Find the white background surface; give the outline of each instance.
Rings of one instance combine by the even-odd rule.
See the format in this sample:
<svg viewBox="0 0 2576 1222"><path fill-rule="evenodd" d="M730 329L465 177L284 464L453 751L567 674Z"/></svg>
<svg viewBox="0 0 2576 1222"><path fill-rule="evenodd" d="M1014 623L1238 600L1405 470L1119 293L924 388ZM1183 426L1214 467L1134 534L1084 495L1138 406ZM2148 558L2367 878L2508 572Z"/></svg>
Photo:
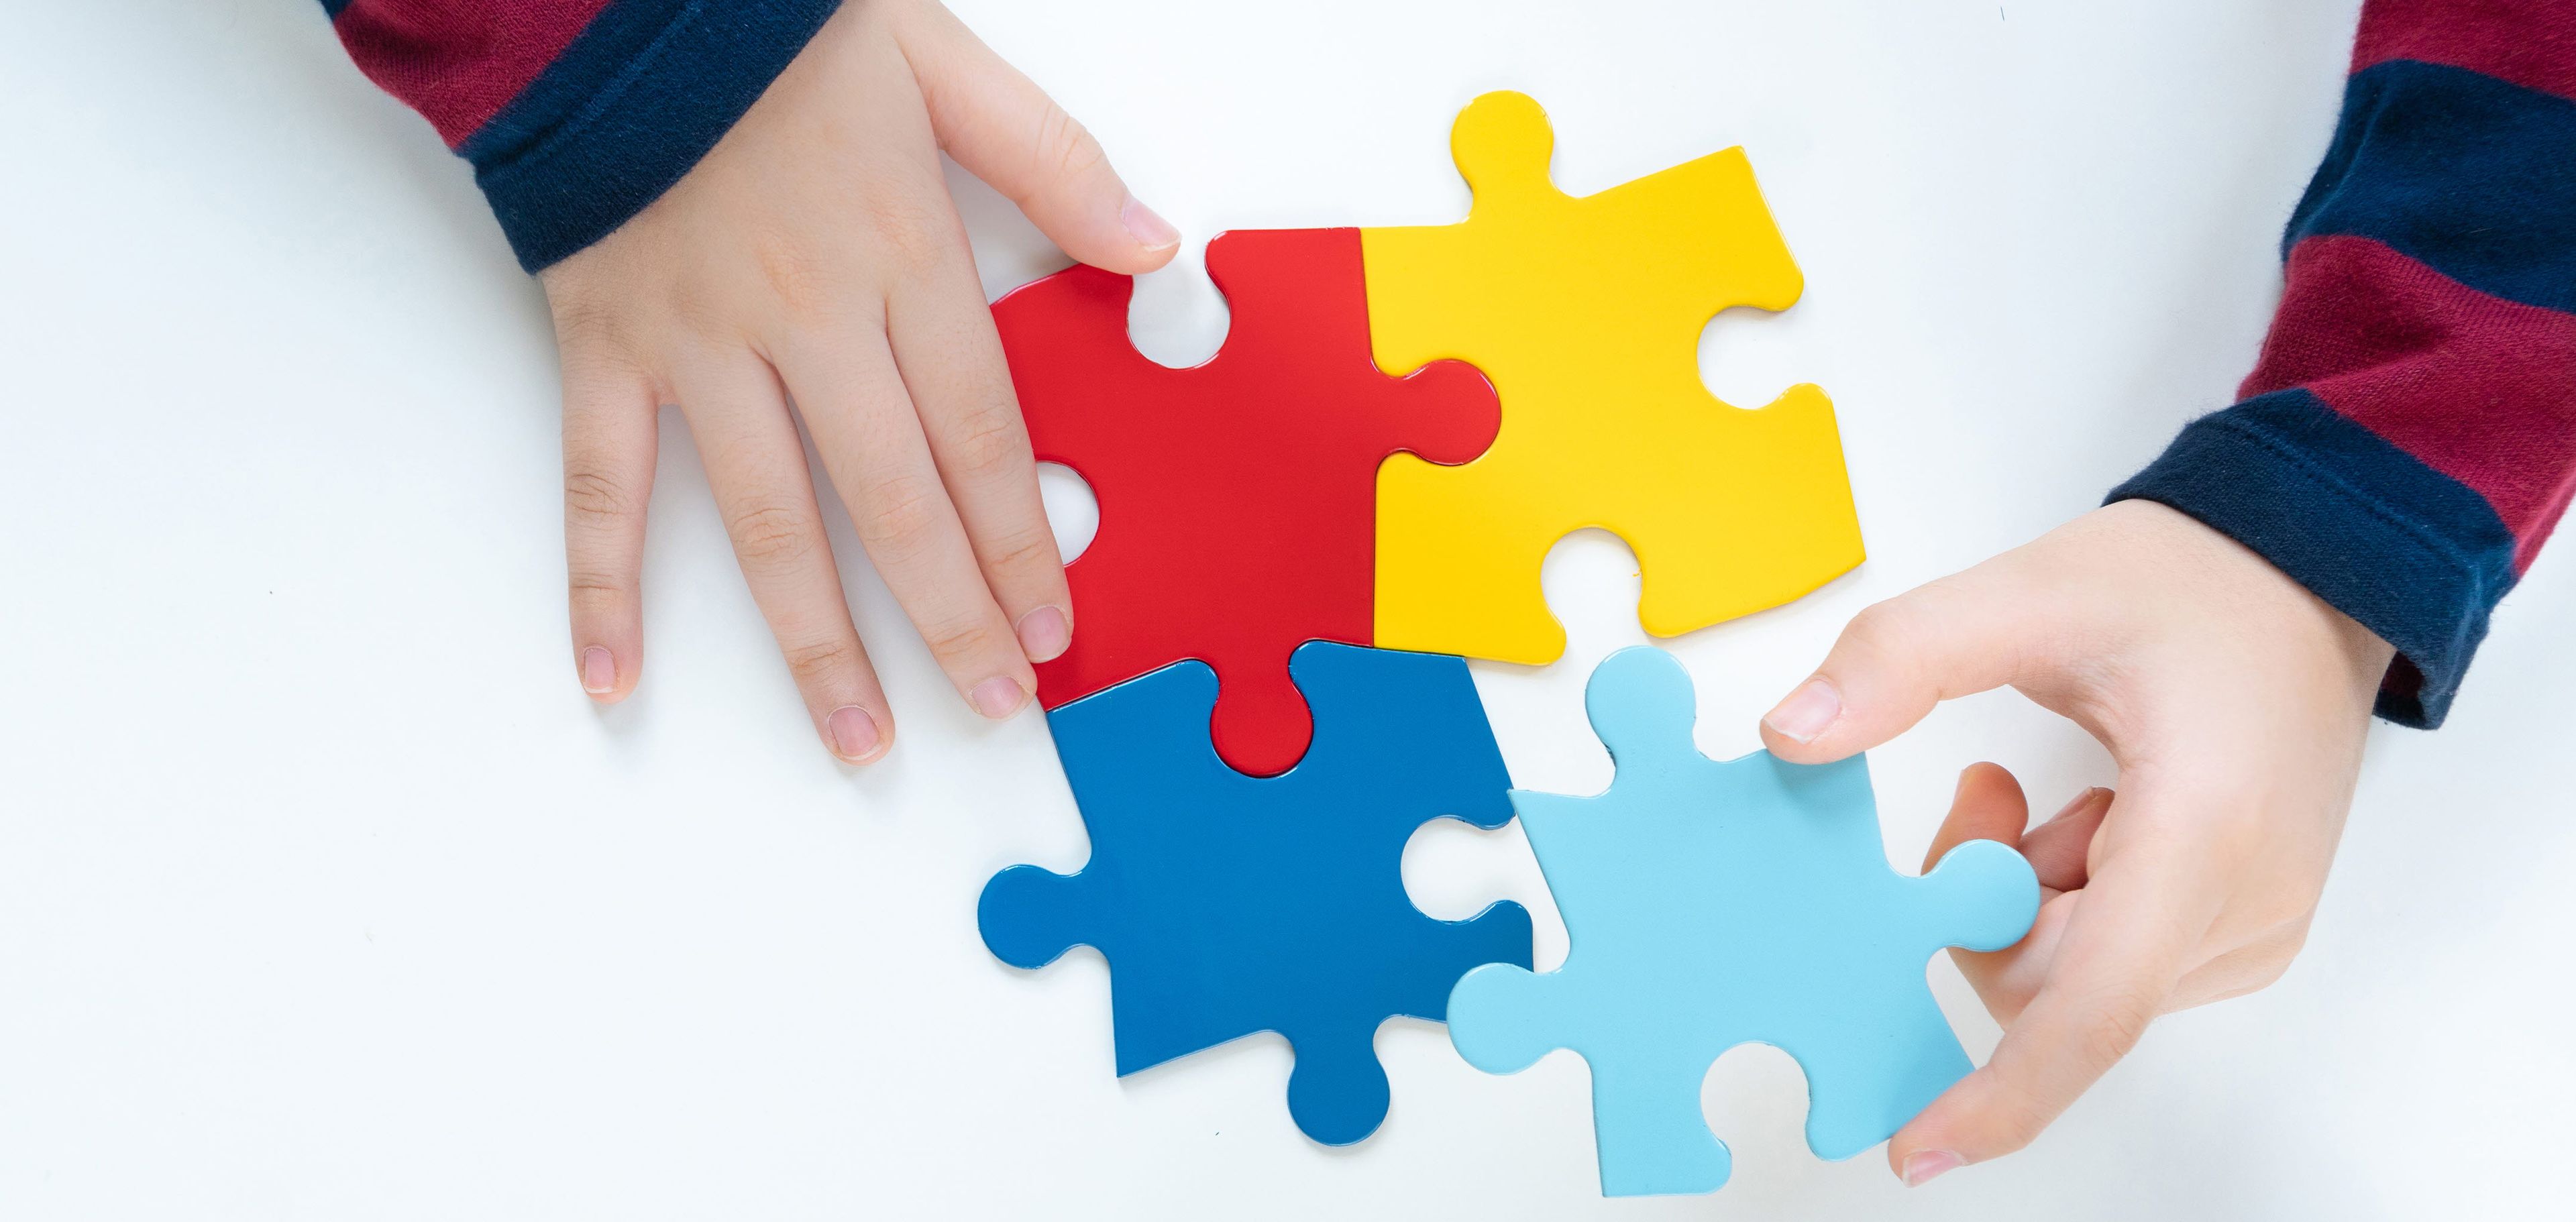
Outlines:
<svg viewBox="0 0 2576 1222"><path fill-rule="evenodd" d="M1013 861L1073 868L1085 843L1038 716L987 727L957 703L836 519L857 612L905 719L895 756L858 773L820 750L727 552L683 427L667 421L646 585L649 665L637 698L601 714L577 690L562 622L553 353L538 289L515 269L461 162L347 65L311 0L0 3L0 179L0 1217L32 1218L1615 1217L2524 1217L2564 1198L2576 837L2561 776L2576 720L2576 545L2562 541L2511 597L2445 731L2379 730L2345 847L2307 954L2269 993L2172 1018L2029 1152L1905 1193L1874 1154L1826 1165L1804 1152L1802 1082L1785 1055L1740 1049L1715 1067L1706 1098L1738 1171L1715 1198L1598 1203L1583 1065L1564 1053L1515 1078L1474 1073L1432 1025L1395 1021L1379 1037L1396 1104L1378 1137L1344 1152L1305 1142L1284 1109L1285 1046L1256 1038L1121 1082L1111 1076L1105 969L1088 951L1034 975L992 961L971 918L981 881ZM1492 86L1530 91L1556 119L1560 183L1586 192L1734 142L1746 145L1810 286L1788 314L1721 318L1701 349L1712 388L1745 405L1811 379L1835 396L1871 560L1805 602L1674 642L1701 682L1703 747L1730 756L1856 608L2023 540L2090 505L2248 367L2277 287L2276 233L2330 131L2354 5L2223 0L2014 3L990 3L962 14L1095 128L1138 190L1199 240L1223 226L1434 222L1464 207L1444 142L1455 109ZM1633 566L1614 540L1580 536L1551 558L1546 584L1577 645L1549 670L1479 665L1479 681L1521 785L1589 792L1609 775L1578 708L1590 662L1635 639ZM2110 773L2089 741L2008 693L1962 701L1872 759L1894 859L1913 869L1961 764L1992 757L2021 770L2046 809ZM1565 938L1516 832L1420 837L1407 872L1436 915L1515 897L1539 913L1543 967ZM1138 306L1139 343L1168 362L1212 351L1224 314L1193 265L1153 277ZM1004 203L958 178L991 290L1061 261ZM1933 982L1978 1056L1996 1032L1944 961Z"/></svg>

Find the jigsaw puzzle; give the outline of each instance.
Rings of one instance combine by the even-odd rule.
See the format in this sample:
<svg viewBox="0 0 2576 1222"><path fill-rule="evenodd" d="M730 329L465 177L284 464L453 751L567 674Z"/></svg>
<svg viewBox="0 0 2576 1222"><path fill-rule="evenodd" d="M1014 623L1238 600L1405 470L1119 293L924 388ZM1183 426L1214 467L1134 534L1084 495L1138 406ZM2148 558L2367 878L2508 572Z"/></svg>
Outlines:
<svg viewBox="0 0 2576 1222"><path fill-rule="evenodd" d="M1500 91L1477 98L1456 119L1451 150L1474 198L1466 220L1452 225L1365 229L1361 237L1375 364L1392 373L1451 357L1479 367L1501 394L1502 428L1490 451L1459 467L1439 467L1399 455L1379 472L1375 644L1535 664L1555 660L1565 638L1540 595L1539 568L1550 546L1573 529L1603 526L1628 542L1643 568L1642 624L1666 637L1792 600L1861 562L1862 547L1830 403L1814 385L1795 385L1767 407L1746 411L1716 400L1698 375L1698 337L1714 313L1738 305L1780 311L1798 299L1803 284L1740 149L1728 149L1579 199L1565 195L1549 179L1552 134L1544 112L1527 95Z"/></svg>
<svg viewBox="0 0 2576 1222"><path fill-rule="evenodd" d="M1808 1145L1820 1158L1843 1159L1883 1141L1972 1067L1926 985L1926 961L1943 946L2001 950L2028 932L2040 899L2032 867L2015 851L1991 840L1962 843L1921 878L1898 875L1887 862L1862 758L1815 767L1788 764L1764 752L1720 763L1693 746L1694 698L1689 674L1668 653L1641 646L1611 655L1589 680L1585 706L1617 769L1610 789L1591 799L1514 790L1511 796L1571 935L1571 951L1562 969L1539 975L1517 966L1480 967L1460 981L1450 1000L1451 1039L1467 1061L1491 1073L1518 1072L1554 1048L1573 1048L1591 1067L1601 1188L1608 1195L1711 1192L1727 1180L1731 1158L1703 1122L1700 1088L1715 1058L1738 1043L1767 1042L1795 1056L1809 1080Z"/></svg>
<svg viewBox="0 0 2576 1222"><path fill-rule="evenodd" d="M1076 624L1069 652L1037 668L1040 704L1051 709L1186 657L1207 662L1220 679L1213 733L1217 753L1248 774L1283 772L1305 751L1311 722L1289 673L1290 653L1309 638L1371 644L1377 467L1390 455L1407 450L1432 463L1465 462L1484 450L1497 431L1496 396L1477 370L1455 363L1428 364L1399 380L1372 364L1358 230L1231 231L1209 242L1205 266L1232 311L1228 337L1213 359L1190 369L1171 369L1140 355L1128 340L1129 279L1080 265L1010 292L993 308L1037 456L1070 466L1089 483L1099 503L1099 534L1069 568Z"/></svg>
<svg viewBox="0 0 2576 1222"><path fill-rule="evenodd" d="M1034 970L1079 944L1099 948L1110 966L1117 1073L1123 1075L1260 1031L1279 1031L1294 1050L1288 1105L1299 1128L1319 1142L1340 1145L1367 1138L1387 1113L1390 1086L1373 1048L1374 1032L1391 1015L1442 1019L1453 983L1479 963L1531 963L1532 922L1520 905L1500 901L1465 922L1433 920L1406 898L1399 865L1408 838L1425 822L1446 815L1489 829L1509 820L1508 776L1462 659L1315 642L1296 650L1289 670L1316 714L1312 748L1280 777L1250 778L1228 767L1209 746L1209 715L1221 696L1218 676L1200 662L1181 662L1055 710L1049 721L1092 843L1091 861L1071 877L1024 865L1002 871L985 886L977 916L987 946L1004 962Z"/></svg>

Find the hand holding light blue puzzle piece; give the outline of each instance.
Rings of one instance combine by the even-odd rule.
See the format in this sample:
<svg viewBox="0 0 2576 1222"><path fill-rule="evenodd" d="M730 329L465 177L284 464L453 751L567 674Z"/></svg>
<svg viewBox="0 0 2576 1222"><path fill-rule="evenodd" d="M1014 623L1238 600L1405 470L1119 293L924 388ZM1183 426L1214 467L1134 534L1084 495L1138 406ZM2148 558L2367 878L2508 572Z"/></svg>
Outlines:
<svg viewBox="0 0 2576 1222"><path fill-rule="evenodd" d="M1517 1072L1559 1046L1580 1052L1592 1069L1602 1189L1608 1195L1710 1192L1726 1183L1731 1157L1705 1126L1698 1100L1707 1069L1722 1052L1744 1042L1772 1043L1796 1057L1809 1079L1808 1145L1820 1158L1844 1159L1880 1143L1973 1067L1930 995L1925 962L1945 945L1994 951L2021 939L2037 915L2036 875L2018 852L1990 840L1963 843L1920 879L1895 874L1886 861L1863 758L1802 767L1761 752L1724 763L1703 757L1692 743L1693 689L1688 673L1668 653L1640 646L1605 659L1587 686L1587 711L1618 769L1607 792L1587 798L1514 790L1512 797L1572 937L1566 965L1544 975L1501 963L1479 968L1460 981L1448 1005L1451 1037L1465 1059L1491 1073Z"/></svg>

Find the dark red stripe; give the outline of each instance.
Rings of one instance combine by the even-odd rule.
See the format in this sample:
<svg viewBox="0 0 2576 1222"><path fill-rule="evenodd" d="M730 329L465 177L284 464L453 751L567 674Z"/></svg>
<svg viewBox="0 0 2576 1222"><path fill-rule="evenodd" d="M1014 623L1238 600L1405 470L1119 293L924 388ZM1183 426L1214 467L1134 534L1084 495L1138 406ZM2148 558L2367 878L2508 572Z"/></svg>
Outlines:
<svg viewBox="0 0 2576 1222"><path fill-rule="evenodd" d="M428 118L452 149L460 145L532 81L571 43L610 0L354 0L338 13L334 26L353 60L369 78Z"/></svg>
<svg viewBox="0 0 2576 1222"><path fill-rule="evenodd" d="M2469 69L2530 89L2576 100L2576 3L2569 0L2369 0L2361 16L2352 65L2354 74L2388 60L2409 59Z"/></svg>
<svg viewBox="0 0 2576 1222"><path fill-rule="evenodd" d="M2483 496L2516 538L2515 569L2523 572L2576 493L2576 315L2513 302L2473 290L2374 240L2349 235L2303 239L2289 254L2285 295L2257 366L2239 390L2243 398L2303 385L2334 409Z"/></svg>

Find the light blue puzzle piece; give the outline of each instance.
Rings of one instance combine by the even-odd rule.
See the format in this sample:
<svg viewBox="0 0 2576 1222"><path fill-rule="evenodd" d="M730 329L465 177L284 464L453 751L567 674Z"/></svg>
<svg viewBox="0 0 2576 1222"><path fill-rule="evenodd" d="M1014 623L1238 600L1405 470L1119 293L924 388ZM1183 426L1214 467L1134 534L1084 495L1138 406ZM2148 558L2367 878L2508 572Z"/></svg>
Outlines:
<svg viewBox="0 0 2576 1222"><path fill-rule="evenodd" d="M1515 790L1511 797L1572 937L1566 965L1546 974L1494 963L1461 978L1448 1004L1451 1039L1467 1061L1490 1073L1518 1072L1559 1046L1581 1053L1592 1072L1600 1176L1606 1196L1710 1192L1726 1183L1731 1157L1704 1124L1699 1095L1709 1066L1730 1047L1753 1041L1779 1046L1800 1062L1809 1083L1808 1145L1820 1158L1843 1160L1883 1141L1973 1067L1930 995L1925 964L1943 946L1996 950L2020 940L2034 921L2040 896L2031 866L2015 851L1991 840L1962 843L1919 879L1888 868L1863 758L1803 767L1761 752L1727 762L1710 761L1693 746L1694 696L1689 674L1668 653L1641 646L1608 657L1589 680L1586 710L1617 765L1611 788L1591 799Z"/></svg>

